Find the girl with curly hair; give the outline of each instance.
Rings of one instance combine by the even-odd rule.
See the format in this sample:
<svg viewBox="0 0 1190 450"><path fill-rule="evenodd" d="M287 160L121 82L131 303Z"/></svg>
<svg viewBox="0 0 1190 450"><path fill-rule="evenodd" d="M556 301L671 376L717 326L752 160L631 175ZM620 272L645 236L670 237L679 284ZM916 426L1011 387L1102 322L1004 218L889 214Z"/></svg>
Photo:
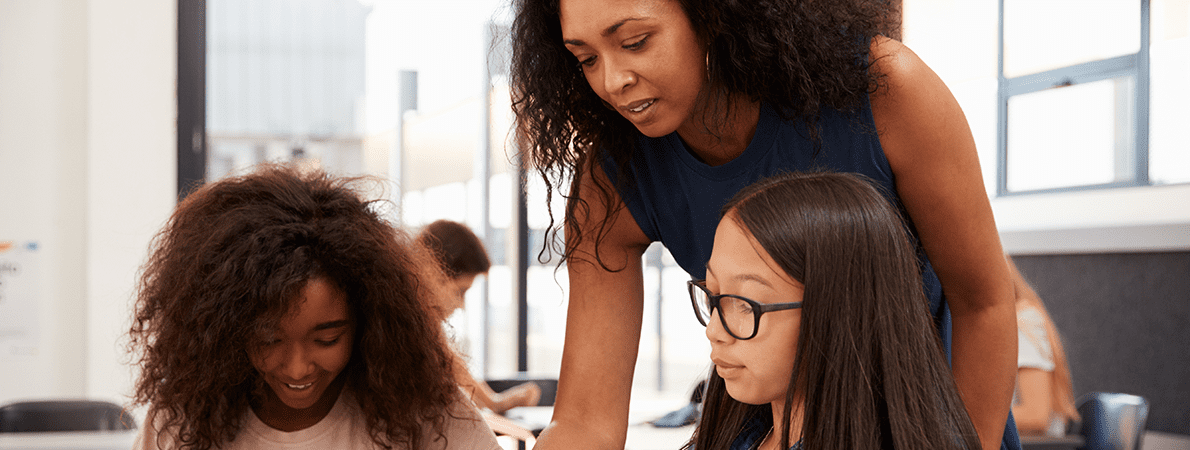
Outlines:
<svg viewBox="0 0 1190 450"><path fill-rule="evenodd" d="M539 171L549 191L562 190L568 199L561 227L550 226L555 240L564 229L563 256L569 275L568 321L553 423L538 442L539 449L622 447L643 312L642 254L651 242L661 241L692 278L703 279L721 206L744 186L779 172L818 169L865 174L886 189L909 224L919 250L923 284L939 333L953 359L952 371L985 448L1020 448L1010 413L1016 350L1013 292L981 174L974 141L960 107L940 78L903 44L884 35L896 30L889 18L894 0L515 0L510 78L521 158Z"/></svg>
<svg viewBox="0 0 1190 450"><path fill-rule="evenodd" d="M740 191L726 204L715 234L712 254L706 265L706 279L687 283L697 320L706 327L714 367L707 382L702 417L688 447L701 450L840 449L973 449L980 445L949 370L923 291L916 255L899 213L866 177L856 174L822 172L785 174L767 178Z"/></svg>
<svg viewBox="0 0 1190 450"><path fill-rule="evenodd" d="M184 199L155 240L141 278L130 342L141 372L136 384L135 403L150 406L149 417L136 442L136 449L344 449L499 448L491 431L452 381L451 357L431 307L441 290L431 257L406 234L381 218L374 201L364 201L360 179L343 179L281 166L264 166L253 173L208 184Z"/></svg>

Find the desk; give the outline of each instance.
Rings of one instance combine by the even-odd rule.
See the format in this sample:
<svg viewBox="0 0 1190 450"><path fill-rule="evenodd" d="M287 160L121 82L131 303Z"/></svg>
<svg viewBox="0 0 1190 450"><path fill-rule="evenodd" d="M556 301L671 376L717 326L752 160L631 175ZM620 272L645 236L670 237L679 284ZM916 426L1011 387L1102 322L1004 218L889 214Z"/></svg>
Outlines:
<svg viewBox="0 0 1190 450"><path fill-rule="evenodd" d="M127 450L131 448L137 435L137 429L127 431L89 432L55 432L33 433L0 433L0 450Z"/></svg>
<svg viewBox="0 0 1190 450"><path fill-rule="evenodd" d="M1074 450L1084 445L1084 438L1080 435L1069 435L1061 437L1057 437L1030 435L1021 435L1020 438L1023 450Z"/></svg>
<svg viewBox="0 0 1190 450"><path fill-rule="evenodd" d="M627 430L625 450L671 450L679 448L688 441L694 430L694 425L677 428L660 428L638 421L634 421L630 419L630 424ZM510 409L504 413L504 417L538 434L550 421L554 408L550 406L540 406L538 407L519 407ZM657 417L662 414L652 411L637 413L629 416Z"/></svg>

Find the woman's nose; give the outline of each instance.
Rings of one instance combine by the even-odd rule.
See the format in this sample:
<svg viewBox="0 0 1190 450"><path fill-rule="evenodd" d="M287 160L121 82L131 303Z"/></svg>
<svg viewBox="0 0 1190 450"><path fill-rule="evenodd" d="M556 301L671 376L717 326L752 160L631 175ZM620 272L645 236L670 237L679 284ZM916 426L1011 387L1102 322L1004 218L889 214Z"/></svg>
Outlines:
<svg viewBox="0 0 1190 450"><path fill-rule="evenodd" d="M606 92L613 94L619 94L629 87L635 84L637 80L637 75L631 67L613 58L605 58L604 65L604 85Z"/></svg>

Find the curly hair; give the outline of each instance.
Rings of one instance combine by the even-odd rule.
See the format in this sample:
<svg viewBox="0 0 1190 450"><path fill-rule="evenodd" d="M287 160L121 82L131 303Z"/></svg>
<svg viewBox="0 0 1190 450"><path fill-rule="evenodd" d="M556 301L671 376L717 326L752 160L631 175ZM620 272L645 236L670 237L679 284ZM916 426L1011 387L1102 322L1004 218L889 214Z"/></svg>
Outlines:
<svg viewBox="0 0 1190 450"><path fill-rule="evenodd" d="M142 372L135 386L135 404L150 405L159 416L161 429L174 429L182 448L203 450L216 448L236 437L250 402L268 390L250 361L247 349L277 327L282 317L295 310L299 293L311 278L325 278L346 294L349 313L355 324L354 344L347 365L341 373L347 390L366 395L354 395L371 437L380 447L403 446L419 448L423 426L442 436L446 413L456 397L451 361L440 326L428 310L435 289L432 256L405 233L381 218L377 201L363 200L365 178L335 178L319 171L302 172L287 166L266 165L246 175L202 186L183 201L156 237L142 272L128 346Z"/></svg>
<svg viewBox="0 0 1190 450"><path fill-rule="evenodd" d="M784 119L806 121L812 141L818 141L817 124L822 107L848 112L861 105L865 96L877 89L881 76L868 61L869 44L876 35L898 35L897 0L806 1L802 0L677 0L707 52L707 68L711 89L705 98L722 121L732 112L727 98L741 95L753 101L767 101ZM510 79L513 92L512 106L516 117L516 136L525 161L537 168L549 194L569 184L564 223L576 223L579 211L590 207L577 196L582 177L599 169L603 158L610 158L616 169L616 190L623 192L632 188L624 178L640 133L622 115L606 106L589 85L576 58L564 47L559 12L560 0L514 0L516 15L511 31L512 55ZM598 194L609 209L595 238L598 243L616 212L612 186L597 182ZM576 226L563 249L563 261L571 256L584 235ZM555 243L558 231L551 221L550 230ZM720 124L706 124L711 132Z"/></svg>

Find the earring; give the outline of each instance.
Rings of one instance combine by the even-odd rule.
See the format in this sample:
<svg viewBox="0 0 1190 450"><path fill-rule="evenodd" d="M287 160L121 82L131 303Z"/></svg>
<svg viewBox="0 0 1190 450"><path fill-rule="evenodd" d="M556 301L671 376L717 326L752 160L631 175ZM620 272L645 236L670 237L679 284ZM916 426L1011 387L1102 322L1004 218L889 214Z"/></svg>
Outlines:
<svg viewBox="0 0 1190 450"><path fill-rule="evenodd" d="M707 80L711 80L710 58L710 50L708 50L705 58L706 76Z"/></svg>

